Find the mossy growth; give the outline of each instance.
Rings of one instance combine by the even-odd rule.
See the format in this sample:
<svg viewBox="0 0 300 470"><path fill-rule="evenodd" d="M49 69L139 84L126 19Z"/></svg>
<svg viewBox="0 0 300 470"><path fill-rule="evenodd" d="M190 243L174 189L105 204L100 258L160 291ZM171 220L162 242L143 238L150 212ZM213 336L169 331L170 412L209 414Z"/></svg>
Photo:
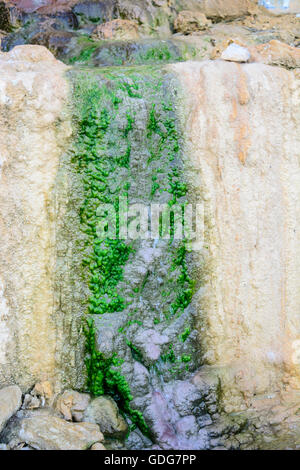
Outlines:
<svg viewBox="0 0 300 470"><path fill-rule="evenodd" d="M96 45L92 45L85 48L83 48L77 56L74 56L69 59L69 63L72 64L79 63L83 63L88 62L91 58L97 47Z"/></svg>
<svg viewBox="0 0 300 470"><path fill-rule="evenodd" d="M79 215L83 231L86 235L87 255L83 262L83 266L89 278L89 287L91 294L88 300L88 314L101 314L123 311L126 305L125 299L121 295L118 289L118 285L123 275L123 268L133 250L129 244L118 238L112 238L108 236L99 237L97 230L98 219L97 210L100 203L111 203L117 210L118 198L123 186L112 191L112 184L115 175L122 166L128 167L128 162L120 161L119 152L112 159L108 149L109 143L105 138L108 129L114 118L114 114L121 100L104 85L102 87L95 81L86 81L76 76L74 83L74 96L76 100L75 120L77 127L77 140L72 150L72 160L78 172L82 175L84 199ZM123 361L117 357L117 353L108 358L101 352L97 350L95 340L95 327L92 319L88 318L84 331L86 338L86 351L87 385L89 392L96 396L106 393L112 395L119 405L124 414L128 416L133 424L138 426L144 434L148 434L149 430L141 412L132 408L129 403L133 400L128 383L120 370ZM122 135L127 142L127 161L130 157L130 145L128 139L134 121L131 115L127 114L127 124ZM116 223L116 235L118 236L119 227Z"/></svg>
<svg viewBox="0 0 300 470"><path fill-rule="evenodd" d="M169 40L151 39L134 41L110 40L95 40L89 37L85 34L80 34L72 43L68 51L63 53L61 59L70 64L78 64L90 66L126 66L133 65L137 66L141 65L154 66L158 64L173 63L196 59L201 57L203 52L201 48L193 46L181 40Z"/></svg>

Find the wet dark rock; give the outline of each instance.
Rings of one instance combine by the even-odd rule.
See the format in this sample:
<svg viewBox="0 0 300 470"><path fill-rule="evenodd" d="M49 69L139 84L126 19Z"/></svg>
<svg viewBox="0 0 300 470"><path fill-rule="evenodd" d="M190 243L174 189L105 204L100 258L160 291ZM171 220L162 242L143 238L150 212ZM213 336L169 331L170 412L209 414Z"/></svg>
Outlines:
<svg viewBox="0 0 300 470"><path fill-rule="evenodd" d="M1 47L3 51L8 51L17 45L30 44L44 45L48 48L57 56L66 54L66 49L69 41L74 37L79 35L73 30L66 30L70 27L76 28L76 18L72 13L66 15L62 15L57 17L36 17L28 19L22 17L23 27L20 28L9 34L2 39Z"/></svg>

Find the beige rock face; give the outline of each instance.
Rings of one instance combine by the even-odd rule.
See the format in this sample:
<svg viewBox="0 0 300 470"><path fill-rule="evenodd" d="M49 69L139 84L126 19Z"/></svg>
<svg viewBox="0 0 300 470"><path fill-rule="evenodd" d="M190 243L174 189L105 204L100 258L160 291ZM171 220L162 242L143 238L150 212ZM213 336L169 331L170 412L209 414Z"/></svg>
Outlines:
<svg viewBox="0 0 300 470"><path fill-rule="evenodd" d="M186 135L186 153L189 157L193 181L200 189L204 200L206 221L205 244L206 272L203 279L205 284L199 296L199 338L204 352L203 361L217 369L222 378L223 396L226 412L241 409L250 403L255 394L272 394L284 388L300 388L299 350L300 328L300 180L300 91L299 74L280 68L257 64L236 64L218 61L198 63L188 63L171 66L181 81L187 109L183 124Z"/></svg>
<svg viewBox="0 0 300 470"><path fill-rule="evenodd" d="M18 46L8 53L0 53L0 231L1 235L0 258L0 384L18 383L23 389L31 386L39 380L51 379L56 375L55 366L56 362L55 357L57 346L55 324L53 320L53 289L55 261L55 205L54 190L60 155L70 132L70 125L63 111L68 92L67 84L63 75L66 67L55 59L47 49L41 46Z"/></svg>
<svg viewBox="0 0 300 470"><path fill-rule="evenodd" d="M2 431L6 423L11 417L21 406L22 392L18 386L10 386L4 388L0 390L0 432Z"/></svg>

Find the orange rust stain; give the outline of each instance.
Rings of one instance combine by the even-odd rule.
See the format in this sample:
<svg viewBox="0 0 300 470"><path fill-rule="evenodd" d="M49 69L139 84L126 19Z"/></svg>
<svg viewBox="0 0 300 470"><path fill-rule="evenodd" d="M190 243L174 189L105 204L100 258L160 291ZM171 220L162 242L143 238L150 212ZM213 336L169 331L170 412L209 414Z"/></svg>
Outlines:
<svg viewBox="0 0 300 470"><path fill-rule="evenodd" d="M238 115L238 105L236 100L233 96L232 101L232 113L230 115L230 120L231 122L236 120Z"/></svg>
<svg viewBox="0 0 300 470"><path fill-rule="evenodd" d="M242 124L239 128L238 142L239 146L239 152L238 157L242 164L244 164L246 160L247 154L250 146L249 133L249 129L247 125L246 124Z"/></svg>
<svg viewBox="0 0 300 470"><path fill-rule="evenodd" d="M238 100L241 106L242 105L247 105L250 100L250 96L247 85L246 75L243 71L242 67L239 63L238 66Z"/></svg>
<svg viewBox="0 0 300 470"><path fill-rule="evenodd" d="M247 85L247 78L245 74L241 65L237 63L237 73L238 77L237 84L237 99L234 97L232 97L232 111L229 118L231 122L235 122L235 141L237 142L238 150L238 157L241 163L244 165L246 161L249 148L251 144L250 137L250 130L248 124L247 108L243 108L250 102L250 96Z"/></svg>

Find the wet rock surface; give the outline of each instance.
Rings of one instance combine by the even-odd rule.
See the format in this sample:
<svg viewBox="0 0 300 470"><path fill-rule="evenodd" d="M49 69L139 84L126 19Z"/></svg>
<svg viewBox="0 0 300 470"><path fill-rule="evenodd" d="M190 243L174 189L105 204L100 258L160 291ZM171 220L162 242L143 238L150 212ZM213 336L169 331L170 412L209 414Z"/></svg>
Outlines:
<svg viewBox="0 0 300 470"><path fill-rule="evenodd" d="M184 158L177 154L181 145L196 145L189 153L195 156L201 147L201 155L190 177L192 191L195 195L201 181L209 182L216 177L215 189L224 185L227 201L231 196L237 214L248 212L239 210L240 179L248 188L249 179L269 173L275 177L271 184L280 196L281 187L271 170L280 158L277 142L285 149L283 167L290 155L282 129L296 142L296 114L286 115L279 99L286 100L291 110L297 100L297 69L300 65L299 50L299 19L295 15L275 16L247 0L232 2L213 0L200 2L135 1L14 2L14 7L4 5L0 10L1 48L10 51L9 55L1 54L1 59L11 74L13 60L18 70L30 73L42 64L44 82L50 64L63 84L60 73L66 70L43 45L68 64L76 66L68 73L74 90L91 90L91 97L100 95L99 108L91 110L93 120L101 116L101 132L113 122L101 144L100 155L116 159L117 173L107 181L110 196L116 193L118 185L136 202L169 203L174 194L184 203L185 182L180 173ZM134 423L117 390L113 389L114 400L101 389L98 397L87 395L81 373L77 390L67 389L57 395L50 382L41 382L32 387L32 377L26 377L23 400L16 387L14 398L6 389L0 390L0 441L5 449L206 449L299 448L300 442L297 417L299 400L297 392L283 399L276 389L273 395L265 397L267 375L258 370L257 378L243 376L250 371L244 365L228 371L222 363L226 358L226 351L219 351L223 343L213 341L221 333L233 345L237 339L229 334L240 327L242 340L246 341L248 325L235 324L231 314L236 306L223 292L231 292L231 286L219 293L214 305L222 304L217 313L212 306L210 318L205 318L207 293L212 288L207 279L212 268L205 260L186 252L189 269L182 268L179 244L170 245L168 241L145 240L136 242L123 271L119 286L123 299L114 294L119 303L114 311L110 311L109 292L103 296L109 307L95 318L95 342L102 359L118 357L109 372L120 372L130 386L130 406L144 417L149 430L143 433L138 427L128 434ZM73 336L69 346L74 350L71 361L65 361L62 354L60 368L69 367L68 382L78 383L75 373L78 362L82 365L82 349L77 351L77 336L81 327L71 316L75 302L79 318L85 310L88 287L82 288L83 273L75 270L69 290L59 279L60 325ZM80 177L76 183L69 177L67 217L58 254L58 265L67 270L76 249L71 227L78 227L77 217L84 191ZM268 144L277 158L258 168L256 155L270 156L257 129L260 116L257 105L263 101L268 119L273 115L273 107L277 105L276 134L267 134ZM228 271L216 282L217 274L210 277L215 284L211 299L222 283L234 277L226 253L237 253L232 244L240 242L239 233L227 234L228 224L222 219L224 238L217 249L227 246L217 273L227 266ZM57 120L40 110L37 98L34 117L47 128L62 122L62 116ZM9 88L19 114L23 108L26 93L19 87L16 92ZM207 199L214 217L221 217L215 207L222 206L224 198L216 190L218 202L213 206L214 190ZM187 115L182 116L181 87L184 82L190 100ZM287 165L281 178L285 181L296 181L297 171ZM261 91L267 76L272 84L275 101ZM194 61L158 71L162 64L187 61ZM227 175L225 157L230 160L237 173ZM233 327L223 326L223 304ZM128 153L130 157L131 185L127 185ZM252 245L244 257L257 260ZM211 58L223 60L205 62L200 71L198 61ZM119 66L119 72L103 69L107 66ZM259 146L255 155L250 152L254 141ZM187 283L188 275L194 279L180 290L182 280ZM131 72L120 67L149 65L143 68L133 67ZM280 374L271 383L285 383ZM24 79L24 87L31 94L30 82ZM76 125L86 121L81 116L75 116ZM54 97L59 96L58 86L53 84ZM261 191L258 212L266 193ZM39 46L13 47L20 44L34 44ZM235 274L240 269L239 260L235 258L236 267ZM85 140L90 145L92 130ZM259 220L255 221L248 226L260 226ZM257 331L264 331L257 319ZM214 364L219 361L220 368L203 364ZM96 296L94 303L97 309L100 302ZM278 97L284 88L286 98ZM52 377L53 360L48 368ZM44 140L54 139L54 132ZM85 239L80 238L82 252ZM183 121L175 120L178 112ZM183 139L181 126L186 126ZM224 134L226 123L231 125ZM91 74L89 66L96 66ZM223 141L223 134L231 138Z"/></svg>

